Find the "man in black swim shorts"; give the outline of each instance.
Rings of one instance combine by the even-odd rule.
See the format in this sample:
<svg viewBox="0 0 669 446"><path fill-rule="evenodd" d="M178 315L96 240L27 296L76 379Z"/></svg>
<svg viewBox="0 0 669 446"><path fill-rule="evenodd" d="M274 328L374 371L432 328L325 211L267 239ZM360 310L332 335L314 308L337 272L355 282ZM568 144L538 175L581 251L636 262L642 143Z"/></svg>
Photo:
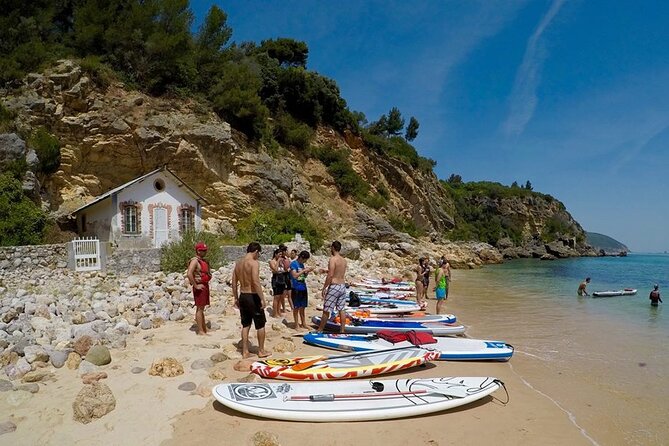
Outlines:
<svg viewBox="0 0 669 446"><path fill-rule="evenodd" d="M271 355L264 348L266 319L264 309L266 305L259 276L259 266L258 259L261 249L259 243L253 242L248 245L246 255L236 263L232 277L232 287L235 304L240 310L242 326L242 351L244 359L250 357L248 338L252 321L256 327L259 346L258 356L262 358ZM238 282L240 286L241 293L238 295Z"/></svg>

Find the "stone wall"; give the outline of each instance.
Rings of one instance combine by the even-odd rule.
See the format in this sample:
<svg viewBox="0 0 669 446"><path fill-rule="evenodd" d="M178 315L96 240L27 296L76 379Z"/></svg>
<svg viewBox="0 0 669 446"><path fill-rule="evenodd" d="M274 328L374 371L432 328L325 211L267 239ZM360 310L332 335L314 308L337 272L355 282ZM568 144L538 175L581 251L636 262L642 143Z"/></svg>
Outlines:
<svg viewBox="0 0 669 446"><path fill-rule="evenodd" d="M109 250L112 252L107 256L106 263L106 269L119 275L132 275L160 271L160 266L161 250L158 248L152 248L150 249L145 249L129 250L121 249Z"/></svg>
<svg viewBox="0 0 669 446"><path fill-rule="evenodd" d="M54 269L66 269L68 266L68 250L66 244L53 244L51 245L36 245L22 246L0 247L0 275L43 268Z"/></svg>

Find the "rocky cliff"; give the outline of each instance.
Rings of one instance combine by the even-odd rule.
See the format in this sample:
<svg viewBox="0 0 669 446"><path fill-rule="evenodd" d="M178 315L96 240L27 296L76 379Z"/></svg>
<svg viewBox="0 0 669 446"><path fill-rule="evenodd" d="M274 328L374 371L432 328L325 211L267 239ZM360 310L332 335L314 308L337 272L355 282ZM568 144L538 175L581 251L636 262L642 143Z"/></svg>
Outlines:
<svg viewBox="0 0 669 446"><path fill-rule="evenodd" d="M39 127L44 127L61 142L61 165L58 171L44 180L41 186L43 205L56 215L65 216L74 209L112 188L165 164L187 183L210 201L204 216L210 230L232 235L235 223L256 208L295 208L320 222L333 236L357 240L368 247L388 242L397 252L406 252L406 245L420 245L413 238L392 228L385 217L392 215L413 221L433 242L442 242L444 233L456 225L453 215L454 202L434 174L421 172L401 161L381 156L367 149L361 139L352 133L340 134L328 128L318 128L313 144L347 149L355 171L375 189L383 187L388 191L387 204L379 211L341 197L334 181L322 163L296 150L283 149L272 155L257 143L252 143L200 103L191 100L157 98L129 90L119 81L101 89L74 61L60 61L56 66L42 73L27 75L22 88L0 91L0 101L16 115L15 124L19 132L26 134ZM496 208L498 213L524 219L527 229L522 243L533 243L553 210L549 208L538 210L536 203L519 201L493 201L484 204ZM524 254L513 244L501 239L500 246L509 257ZM557 240L561 250L565 246L576 247L570 240ZM533 255L553 252L544 245L545 251L529 247ZM498 256L486 254L487 261L499 261ZM581 251L573 250L564 255L578 255Z"/></svg>

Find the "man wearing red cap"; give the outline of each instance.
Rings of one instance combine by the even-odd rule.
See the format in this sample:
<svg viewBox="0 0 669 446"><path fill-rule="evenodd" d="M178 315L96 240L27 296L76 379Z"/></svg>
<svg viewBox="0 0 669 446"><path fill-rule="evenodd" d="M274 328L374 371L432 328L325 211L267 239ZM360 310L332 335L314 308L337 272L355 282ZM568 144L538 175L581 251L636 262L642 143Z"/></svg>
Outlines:
<svg viewBox="0 0 669 446"><path fill-rule="evenodd" d="M195 318L196 322L198 335L207 335L207 331L204 314L204 309L210 302L209 282L211 279L211 274L209 264L204 258L207 252L207 248L206 244L202 242L198 242L195 246L196 256L192 258L188 266L187 275L189 281L192 286L196 309L196 314Z"/></svg>

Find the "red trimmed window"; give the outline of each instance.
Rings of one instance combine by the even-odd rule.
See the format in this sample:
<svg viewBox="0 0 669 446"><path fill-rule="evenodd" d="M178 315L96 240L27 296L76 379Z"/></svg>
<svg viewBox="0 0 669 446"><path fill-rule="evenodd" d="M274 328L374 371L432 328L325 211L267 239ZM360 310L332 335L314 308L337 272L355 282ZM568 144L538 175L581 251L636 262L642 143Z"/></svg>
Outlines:
<svg viewBox="0 0 669 446"><path fill-rule="evenodd" d="M139 209L137 205L123 205L123 233L128 234L137 234L140 232L139 221Z"/></svg>

